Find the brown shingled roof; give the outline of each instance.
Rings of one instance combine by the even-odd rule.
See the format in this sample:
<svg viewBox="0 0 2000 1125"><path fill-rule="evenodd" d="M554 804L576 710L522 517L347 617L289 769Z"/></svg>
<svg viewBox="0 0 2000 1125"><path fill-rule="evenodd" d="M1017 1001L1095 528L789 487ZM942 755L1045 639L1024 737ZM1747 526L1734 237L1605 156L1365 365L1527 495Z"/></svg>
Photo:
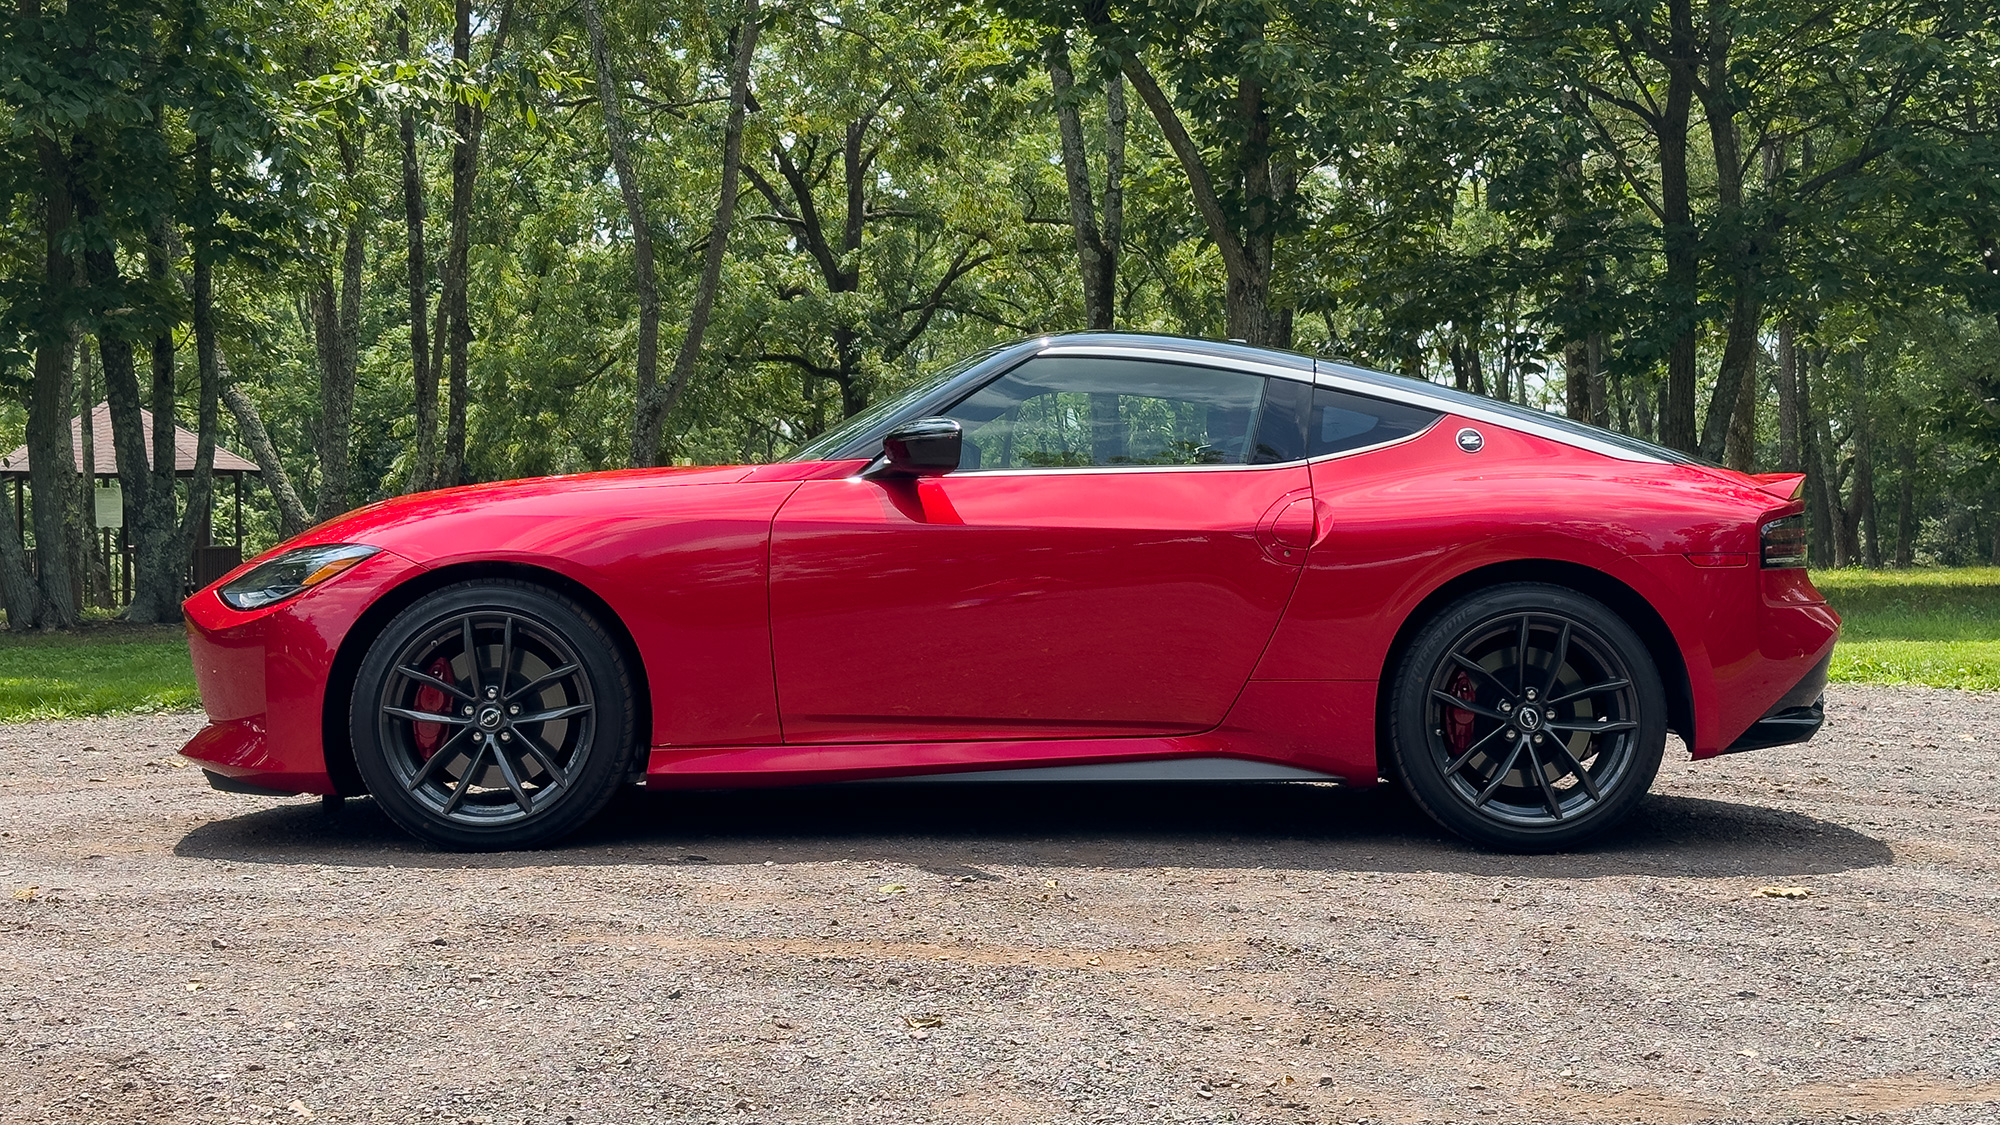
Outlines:
<svg viewBox="0 0 2000 1125"><path fill-rule="evenodd" d="M108 404L100 402L91 413L93 438L94 472L96 476L115 476L117 471L112 439L111 419ZM196 457L197 435L183 427L175 426L175 469L177 474L193 474ZM252 462L218 444L214 451L213 470L224 473L259 473L258 467ZM0 459L0 477L26 476L29 470L28 447L24 444ZM80 416L72 419L72 434L75 468L80 474L83 469L83 443ZM140 412L145 438L147 460L151 464L153 423L152 414L142 408Z"/></svg>

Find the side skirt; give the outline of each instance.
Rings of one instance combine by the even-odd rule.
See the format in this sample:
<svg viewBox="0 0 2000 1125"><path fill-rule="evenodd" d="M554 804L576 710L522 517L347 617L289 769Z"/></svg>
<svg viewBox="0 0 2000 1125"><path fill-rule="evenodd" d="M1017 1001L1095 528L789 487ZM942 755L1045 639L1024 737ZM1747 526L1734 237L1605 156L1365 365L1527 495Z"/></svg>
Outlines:
<svg viewBox="0 0 2000 1125"><path fill-rule="evenodd" d="M1081 782L1308 782L1343 784L1343 778L1318 771L1275 763L1232 758L1214 757L1036 767L991 769L884 779L883 784L931 784L988 782L1076 783Z"/></svg>
<svg viewBox="0 0 2000 1125"><path fill-rule="evenodd" d="M704 788L803 785L866 779L1041 782L1054 781L1293 781L1342 782L1344 777L1311 768L1239 756L1244 749L1222 735L1215 733L1174 737L880 744L833 744L705 748L653 748L645 777L652 788Z"/></svg>

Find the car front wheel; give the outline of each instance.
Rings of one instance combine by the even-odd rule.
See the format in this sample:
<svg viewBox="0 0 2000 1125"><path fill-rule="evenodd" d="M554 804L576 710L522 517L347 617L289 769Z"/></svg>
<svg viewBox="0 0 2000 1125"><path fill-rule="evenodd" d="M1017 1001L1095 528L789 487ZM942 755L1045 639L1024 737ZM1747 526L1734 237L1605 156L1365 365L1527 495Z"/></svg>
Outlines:
<svg viewBox="0 0 2000 1125"><path fill-rule="evenodd" d="M495 580L457 584L429 594L394 618L370 646L357 675L349 713L357 768L379 805L390 818L419 837L455 849L498 849L542 846L574 830L597 813L629 775L634 745L634 689L618 644L587 609L551 590L521 582Z"/></svg>
<svg viewBox="0 0 2000 1125"><path fill-rule="evenodd" d="M1666 732L1665 695L1657 668L1642 640L1621 618L1595 599L1552 584L1518 583L1477 591L1451 604L1424 626L1405 653L1392 684L1390 735L1396 773L1412 796L1440 825L1480 845L1512 851L1545 851L1576 845L1622 821L1650 788L1662 759Z"/></svg>

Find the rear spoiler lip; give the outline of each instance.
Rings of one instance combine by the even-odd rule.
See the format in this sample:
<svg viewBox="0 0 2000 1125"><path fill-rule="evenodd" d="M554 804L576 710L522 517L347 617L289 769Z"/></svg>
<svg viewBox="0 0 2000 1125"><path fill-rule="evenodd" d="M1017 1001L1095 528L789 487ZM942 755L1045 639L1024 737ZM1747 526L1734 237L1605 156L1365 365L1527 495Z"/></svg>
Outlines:
<svg viewBox="0 0 2000 1125"><path fill-rule="evenodd" d="M1803 499L1806 475L1802 473L1762 473L1764 474L1745 474L1757 489L1781 501L1792 502Z"/></svg>

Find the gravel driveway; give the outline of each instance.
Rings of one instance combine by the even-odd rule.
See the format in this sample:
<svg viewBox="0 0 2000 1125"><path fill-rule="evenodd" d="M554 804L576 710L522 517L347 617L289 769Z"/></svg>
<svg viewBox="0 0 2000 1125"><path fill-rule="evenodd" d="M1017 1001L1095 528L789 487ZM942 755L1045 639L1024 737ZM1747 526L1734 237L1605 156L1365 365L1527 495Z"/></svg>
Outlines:
<svg viewBox="0 0 2000 1125"><path fill-rule="evenodd" d="M196 725L183 715L0 726L0 1121L882 1122L1438 1121L1670 1123L1749 1120L2000 1121L2000 697L1915 689L1841 688L1818 741L1696 766L1673 760L1630 829L1588 853L1527 859L1480 854L1441 837L1393 794L1307 787L911 786L719 795L632 794L586 836L557 851L464 857L423 850L361 800L342 809L213 793L171 753ZM1805 898L1759 896L1759 888L1804 888Z"/></svg>

